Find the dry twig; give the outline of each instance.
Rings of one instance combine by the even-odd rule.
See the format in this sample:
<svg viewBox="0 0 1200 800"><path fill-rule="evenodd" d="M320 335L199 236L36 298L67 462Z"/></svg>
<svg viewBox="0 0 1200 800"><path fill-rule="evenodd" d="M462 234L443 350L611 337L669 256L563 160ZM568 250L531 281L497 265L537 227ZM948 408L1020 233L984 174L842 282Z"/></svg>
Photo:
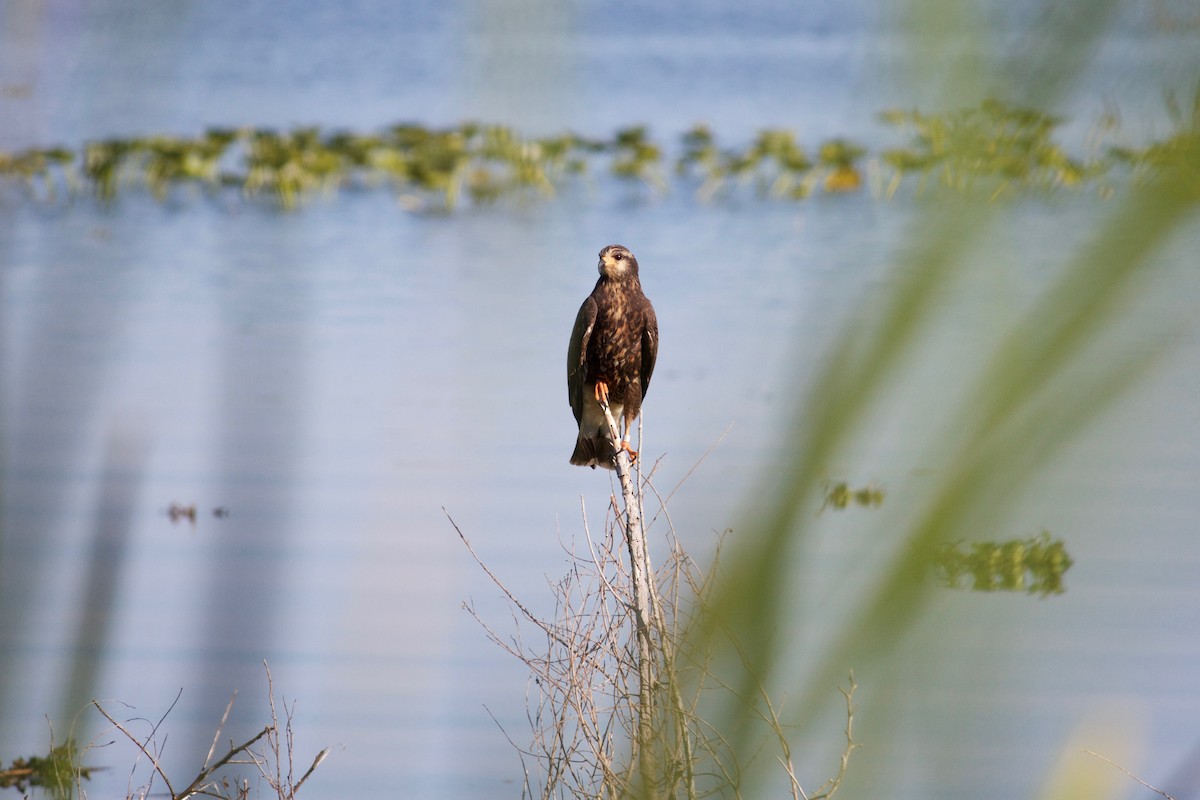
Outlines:
<svg viewBox="0 0 1200 800"><path fill-rule="evenodd" d="M1108 758L1093 751L1087 749L1083 749L1084 752L1106 762L1122 772L1146 788L1158 794L1167 800L1176 800L1170 794L1150 784L1127 769Z"/></svg>
<svg viewBox="0 0 1200 800"><path fill-rule="evenodd" d="M254 764L281 800L294 800L296 793L330 752L329 748L322 750L298 781L293 782L294 742L292 728L292 709L284 702L285 719L282 744L280 726L276 710L273 682L269 667L264 663L268 682L271 722L250 738L240 744L230 743L229 750L214 761L218 741L231 713L237 694L232 696L222 716L202 768L183 791L176 791L161 764L161 747L157 744L156 737L163 721L179 700L179 695L143 740L136 737L125 724L118 721L95 699L91 704L149 760L153 768L149 784L139 794L143 797L149 796L154 774L162 779L172 800L183 800L197 796L227 798L228 783L220 781L215 777L225 767L236 764ZM253 746L265 737L271 750L270 759L253 751ZM246 797L249 790L248 784L243 782L236 787L238 799ZM287 760L285 776L283 762Z"/></svg>

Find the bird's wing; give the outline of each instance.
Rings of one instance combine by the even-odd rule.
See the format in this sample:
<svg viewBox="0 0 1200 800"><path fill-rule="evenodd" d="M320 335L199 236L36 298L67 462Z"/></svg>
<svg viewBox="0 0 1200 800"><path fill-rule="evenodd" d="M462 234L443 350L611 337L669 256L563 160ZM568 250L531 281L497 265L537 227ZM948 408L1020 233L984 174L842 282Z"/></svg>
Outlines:
<svg viewBox="0 0 1200 800"><path fill-rule="evenodd" d="M641 362L641 370L640 372L642 397L646 394L656 362L657 356L659 335L656 315L650 301L645 299L645 322L642 335Z"/></svg>
<svg viewBox="0 0 1200 800"><path fill-rule="evenodd" d="M577 422L582 419L584 385L586 378L586 357L587 347L597 316L597 305L593 298L588 297L579 310L570 339L567 362L567 375L569 402Z"/></svg>

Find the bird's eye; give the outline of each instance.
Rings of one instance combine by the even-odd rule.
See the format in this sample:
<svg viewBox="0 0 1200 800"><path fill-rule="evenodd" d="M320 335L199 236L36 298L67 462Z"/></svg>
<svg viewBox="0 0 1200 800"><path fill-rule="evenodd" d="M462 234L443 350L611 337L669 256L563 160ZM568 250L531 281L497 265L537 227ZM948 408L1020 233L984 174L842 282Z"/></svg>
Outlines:
<svg viewBox="0 0 1200 800"><path fill-rule="evenodd" d="M615 260L619 261L623 260L624 256L622 253L617 253L613 255Z"/></svg>

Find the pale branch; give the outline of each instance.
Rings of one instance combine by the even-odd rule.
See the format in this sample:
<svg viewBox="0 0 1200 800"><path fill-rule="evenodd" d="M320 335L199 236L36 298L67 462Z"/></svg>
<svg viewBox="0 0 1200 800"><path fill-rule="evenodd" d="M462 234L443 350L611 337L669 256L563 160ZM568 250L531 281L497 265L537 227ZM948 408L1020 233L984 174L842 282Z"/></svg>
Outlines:
<svg viewBox="0 0 1200 800"><path fill-rule="evenodd" d="M1170 794L1150 784L1119 764L1100 754L1087 749L1083 749L1084 752L1106 762L1122 772L1146 788L1161 796L1167 800L1176 800Z"/></svg>
<svg viewBox="0 0 1200 800"><path fill-rule="evenodd" d="M625 514L625 534L631 562L631 575L634 593L634 611L638 649L638 670L639 678L637 735L636 740L640 776L644 784L652 773L648 759L651 755L652 725L653 652L650 634L651 616L650 594L648 584L653 572L648 560L639 502L630 474L631 461L629 451L621 446L620 433L607 401L607 397L601 397L601 404L616 453L615 466L622 491Z"/></svg>
<svg viewBox="0 0 1200 800"><path fill-rule="evenodd" d="M218 742L231 713L232 709L237 697L237 691L236 688L233 692L220 721L214 733L214 737L212 743L204 761L202 766L207 766L215 754Z"/></svg>
<svg viewBox="0 0 1200 800"><path fill-rule="evenodd" d="M298 782L294 780L294 766L295 742L293 725L295 700L289 705L285 695L280 697L284 718L284 724L281 731L274 692L273 678L268 662L263 660L268 686L268 700L271 722L258 736L230 753L230 757L239 750L247 752L259 773L281 800L293 800L301 787L330 753L330 748L321 749ZM265 735L267 750L262 756L250 749L250 745ZM286 775L284 772L286 758Z"/></svg>
<svg viewBox="0 0 1200 800"><path fill-rule="evenodd" d="M154 771L158 773L164 782L172 798L178 797L172 786L168 777L162 768L156 756L147 749L145 744L138 739L126 728L108 713L97 701L93 699L92 704L114 727L128 738L150 761L153 767Z"/></svg>
<svg viewBox="0 0 1200 800"><path fill-rule="evenodd" d="M293 788L293 792L298 791L313 773L318 766L324 761L331 751L328 746L320 751L314 759L312 763Z"/></svg>
<svg viewBox="0 0 1200 800"><path fill-rule="evenodd" d="M91 704L117 729L140 750L145 757L150 759L150 763L166 785L172 800L184 800L198 794L204 794L205 783L212 774L230 762L238 753L246 752L250 746L267 734L271 728L270 726L263 728L257 735L241 744L232 748L213 764L209 765L205 758L205 766L191 783L181 792L176 792L156 756L146 746L151 739L148 739L144 742L132 734L129 729L124 726L105 710L98 700L92 700ZM150 735L152 737L159 726L155 726ZM222 717L222 722L228 715L227 708L226 717ZM176 697L176 702L180 699Z"/></svg>
<svg viewBox="0 0 1200 800"><path fill-rule="evenodd" d="M266 726L259 733L240 745L234 746L223 756L210 766L204 768L184 791L178 795L172 794L174 800L183 800L196 794L203 792L206 780L214 773L231 762L235 756L244 752L248 752L249 748L271 731L271 726Z"/></svg>
<svg viewBox="0 0 1200 800"><path fill-rule="evenodd" d="M853 701L854 694L858 687L854 679L853 670L849 674L849 684L847 689L839 689L845 700L846 708L846 721L845 734L846 744L841 755L838 773L826 783L811 800L830 799L840 786L847 772L851 753L860 746L853 739L853 723L855 708Z"/></svg>
<svg viewBox="0 0 1200 800"><path fill-rule="evenodd" d="M675 494L690 478L699 467L725 438L732 428L734 423L732 421L700 457L676 483L667 494L665 500L655 489L655 493L660 499L660 508L662 512L666 512L668 503Z"/></svg>

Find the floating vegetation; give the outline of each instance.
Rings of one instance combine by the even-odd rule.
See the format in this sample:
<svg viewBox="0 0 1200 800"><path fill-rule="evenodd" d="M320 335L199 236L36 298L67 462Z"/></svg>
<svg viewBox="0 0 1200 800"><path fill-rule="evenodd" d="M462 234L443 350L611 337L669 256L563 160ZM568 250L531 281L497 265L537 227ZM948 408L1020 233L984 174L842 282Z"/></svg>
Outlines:
<svg viewBox="0 0 1200 800"><path fill-rule="evenodd" d="M961 542L945 545L938 553L935 560L935 571L938 582L948 588L990 592L995 591L1023 592L1045 596L1064 593L1063 576L1073 563L1061 540L1053 539L1046 530L1036 536L1026 539L1001 542L980 541L968 544Z"/></svg>
<svg viewBox="0 0 1200 800"><path fill-rule="evenodd" d="M851 488L847 482L837 482L827 485L824 501L820 511L829 508L836 510L844 510L853 505L868 508L876 508L882 505L886 494L882 488L872 484L857 489Z"/></svg>
<svg viewBox="0 0 1200 800"><path fill-rule="evenodd" d="M1167 109L1176 131L1165 139L1140 148L1126 147L1112 147L1108 154L1112 160L1131 169L1136 179L1144 181L1155 178L1163 171L1185 167L1184 174L1189 176L1192 191L1200 196L1200 84L1198 84L1188 109L1184 109L1173 95L1167 97Z"/></svg>
<svg viewBox="0 0 1200 800"><path fill-rule="evenodd" d="M59 147L0 154L0 183L12 182L48 199L88 190L103 202L112 202L123 188L142 185L161 201L185 186L212 192L235 186L248 198L267 198L286 211L300 207L308 199L355 187L390 187L405 209L450 212L468 202L479 207L508 198L549 199L573 182L596 172L653 192L667 192L671 172L705 202L749 188L758 198L797 201L819 191L834 194L860 191L865 161L884 182L875 182L877 193L890 198L910 177L919 192L936 187L953 191L988 185L996 196L1016 191L1069 189L1085 186L1123 166L1135 179L1178 167L1195 171L1200 142L1200 91L1188 111L1170 106L1176 129L1168 138L1139 147L1114 147L1090 160L1069 155L1055 140L1060 118L990 100L975 107L938 114L894 110L881 113L880 120L909 133L908 145L873 155L847 137L820 142L812 156L789 129L764 128L745 147L722 147L710 127L701 124L682 134L672 162L645 126L626 127L607 139L590 139L571 133L529 138L509 127L471 122L439 129L406 122L376 133L328 132L312 126L282 132L263 128L212 128L195 137L159 136L88 141L77 152Z"/></svg>
<svg viewBox="0 0 1200 800"><path fill-rule="evenodd" d="M666 184L660 173L662 157L661 149L648 138L647 129L643 126L637 126L618 131L611 145L613 156L611 166L612 173L619 178L637 180L653 188L666 189ZM601 151L611 148L602 146Z"/></svg>
<svg viewBox="0 0 1200 800"><path fill-rule="evenodd" d="M819 152L819 162L824 170L823 185L826 192L845 192L857 190L861 186L862 180L856 163L865 155L865 150L857 145L845 139L834 139L822 145Z"/></svg>
<svg viewBox="0 0 1200 800"><path fill-rule="evenodd" d="M195 525L197 517L197 509L195 504L185 505L173 501L168 507L165 513L173 525L186 519L191 525Z"/></svg>
<svg viewBox="0 0 1200 800"><path fill-rule="evenodd" d="M905 175L916 174L922 186L932 179L948 189L968 190L983 181L994 185L994 192L999 193L1017 188L1043 188L1073 187L1107 172L1108 163L1101 161L1086 162L1069 156L1052 138L1062 119L1038 111L1008 106L994 100L987 100L978 107L934 115L913 111L885 111L879 117L887 124L908 129L914 138L910 147L883 151L880 159L895 171L887 192L891 196Z"/></svg>
<svg viewBox="0 0 1200 800"><path fill-rule="evenodd" d="M70 797L78 780L91 779L94 768L80 766L78 750L74 742L70 740L63 744L52 748L47 755L15 758L8 766L0 766L0 788L11 788L26 795L31 787L42 788L56 797Z"/></svg>
<svg viewBox="0 0 1200 800"><path fill-rule="evenodd" d="M194 528L197 522L199 512L195 503L187 504L172 502L163 512L172 524L177 524L186 520ZM229 517L231 512L227 507L221 506L211 508L211 516L217 519L224 519Z"/></svg>
<svg viewBox="0 0 1200 800"><path fill-rule="evenodd" d="M718 149L712 132L705 126L696 126L684 136L684 151L677 165L677 172L683 175L698 174L703 181L698 193L703 199L710 199L728 186L753 184L759 195L779 199L800 199L809 195L815 182L814 165L797 142L792 131L771 129L761 131L746 151Z"/></svg>

